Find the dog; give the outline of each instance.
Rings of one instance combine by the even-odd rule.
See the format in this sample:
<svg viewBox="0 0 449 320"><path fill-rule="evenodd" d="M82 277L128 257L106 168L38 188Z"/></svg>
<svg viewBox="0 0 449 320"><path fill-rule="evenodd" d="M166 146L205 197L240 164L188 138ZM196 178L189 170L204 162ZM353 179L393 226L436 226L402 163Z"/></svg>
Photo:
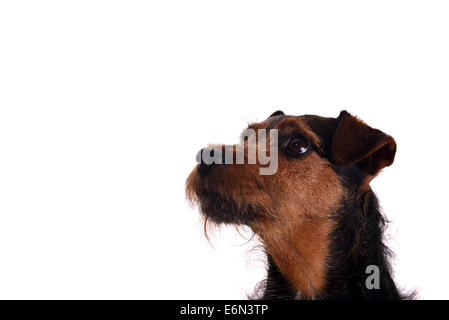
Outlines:
<svg viewBox="0 0 449 320"><path fill-rule="evenodd" d="M383 238L386 222L379 208L378 199L369 185L382 169L393 164L397 146L394 138L379 130L371 127L346 111L342 111L336 119L313 115L291 116L277 110L263 122L249 124L240 144L231 146L220 145L200 150L197 157L198 163L186 181L186 194L188 199L198 206L205 220L218 224L244 225L250 227L260 238L267 256L267 277L262 286L262 299L371 299L394 300L405 298L399 291L393 279L390 261L392 253L385 244ZM277 152L277 171L273 174L260 174L259 169L265 166L260 161L236 164L231 162L238 157L238 149L242 152L244 160L248 160L251 147L247 130L258 131L277 131L277 141L271 135L261 144L272 145L277 142ZM216 161L205 161L205 154Z"/></svg>

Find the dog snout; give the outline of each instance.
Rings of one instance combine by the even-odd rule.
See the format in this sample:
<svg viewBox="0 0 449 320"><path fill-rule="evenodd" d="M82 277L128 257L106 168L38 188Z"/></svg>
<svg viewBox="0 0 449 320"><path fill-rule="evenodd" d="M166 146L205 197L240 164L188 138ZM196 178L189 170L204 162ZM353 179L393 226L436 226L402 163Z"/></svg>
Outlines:
<svg viewBox="0 0 449 320"><path fill-rule="evenodd" d="M223 152L219 160L215 155L216 149L217 148L213 148L207 147L209 148L204 148L200 150L197 154L196 159L197 164L198 162L198 172L201 176L205 176L206 175L211 171L214 166L220 165L225 163L225 156Z"/></svg>

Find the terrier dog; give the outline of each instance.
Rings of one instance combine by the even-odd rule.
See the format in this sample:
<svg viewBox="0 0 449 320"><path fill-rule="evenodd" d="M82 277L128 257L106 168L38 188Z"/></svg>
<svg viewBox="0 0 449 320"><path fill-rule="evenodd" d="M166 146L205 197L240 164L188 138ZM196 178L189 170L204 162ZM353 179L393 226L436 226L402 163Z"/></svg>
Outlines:
<svg viewBox="0 0 449 320"><path fill-rule="evenodd" d="M278 142L271 136L262 143L270 145L277 142L277 171L273 174L263 174L258 170L267 165L260 162L233 164L232 160L238 158L238 146L242 152L244 160L248 160L252 148L249 141L254 134L245 134L242 142L238 145L202 149L198 156L198 164L187 179L186 186L187 197L199 207L206 220L219 224L247 225L260 237L267 255L267 278L264 283L262 299L403 299L393 280L389 260L391 253L382 240L386 222L379 209L378 201L370 186L370 182L383 168L393 164L396 151L396 142L391 136L372 128L356 117L343 110L337 118L327 118L313 115L291 116L277 110L263 122L250 124L248 130L276 130ZM205 161L205 155L215 159L215 161ZM217 151L225 151L217 157ZM261 148L259 143L254 149Z"/></svg>

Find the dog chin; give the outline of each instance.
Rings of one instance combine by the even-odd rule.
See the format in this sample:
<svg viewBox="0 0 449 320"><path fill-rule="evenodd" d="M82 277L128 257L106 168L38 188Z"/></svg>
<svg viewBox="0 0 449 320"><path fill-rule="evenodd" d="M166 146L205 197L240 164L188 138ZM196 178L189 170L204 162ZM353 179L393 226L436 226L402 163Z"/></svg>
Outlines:
<svg viewBox="0 0 449 320"><path fill-rule="evenodd" d="M198 173L196 167L192 172L187 180L186 187L187 199L194 205L198 205L202 214L216 224L239 224L246 225L255 220L261 215L263 215L263 208L256 208L243 201L239 201L238 205L232 198L223 195L210 188L206 189L204 186L204 182Z"/></svg>
<svg viewBox="0 0 449 320"><path fill-rule="evenodd" d="M198 201L202 214L217 224L238 224L247 225L258 217L259 213L255 209L248 205L244 205L240 207L232 200L225 199L219 194L215 192L202 192L198 197Z"/></svg>

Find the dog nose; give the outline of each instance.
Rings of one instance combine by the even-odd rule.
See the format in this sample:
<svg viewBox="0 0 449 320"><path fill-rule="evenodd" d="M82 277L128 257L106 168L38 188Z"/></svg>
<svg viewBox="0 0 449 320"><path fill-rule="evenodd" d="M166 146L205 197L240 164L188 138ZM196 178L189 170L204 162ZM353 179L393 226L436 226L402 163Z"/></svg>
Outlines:
<svg viewBox="0 0 449 320"><path fill-rule="evenodd" d="M203 154L208 153L212 158L214 155L214 150L210 148L202 148L198 153L196 157L196 160L198 164L198 173L202 176L203 176L209 173L211 169L214 164L213 162L209 164L204 161L204 159Z"/></svg>
<svg viewBox="0 0 449 320"><path fill-rule="evenodd" d="M214 161L209 161L205 162L205 158L207 157L207 158L212 160L214 158L215 152L214 148L202 148L198 153L196 157L196 161L198 164L198 171L201 176L204 176L209 173L214 166L224 163L224 159L223 158L221 163L217 163Z"/></svg>

